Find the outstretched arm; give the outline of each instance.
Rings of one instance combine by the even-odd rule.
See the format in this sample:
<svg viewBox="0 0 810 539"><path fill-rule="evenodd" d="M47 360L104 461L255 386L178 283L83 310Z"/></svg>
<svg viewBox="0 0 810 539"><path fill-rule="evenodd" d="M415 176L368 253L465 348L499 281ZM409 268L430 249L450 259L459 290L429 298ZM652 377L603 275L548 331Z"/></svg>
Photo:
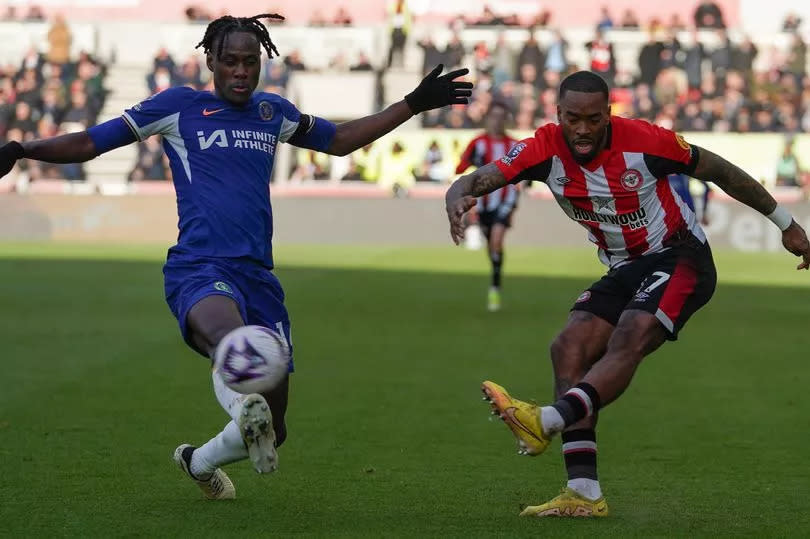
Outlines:
<svg viewBox="0 0 810 539"><path fill-rule="evenodd" d="M0 178L10 171L18 159L26 158L54 163L75 163L84 162L94 158L98 155L115 148L136 141L135 135L120 117L93 127L86 131L58 136L46 139L36 140L21 143L14 141L0 147Z"/></svg>
<svg viewBox="0 0 810 539"><path fill-rule="evenodd" d="M332 155L346 155L378 139L420 112L455 104L466 104L471 93L472 83L454 80L469 73L469 69L461 69L439 76L444 66L440 64L422 80L418 87L403 99L380 112L358 119L338 124L331 142L325 152Z"/></svg>
<svg viewBox="0 0 810 539"><path fill-rule="evenodd" d="M763 186L740 168L721 157L703 148L699 148L699 157L693 176L699 179L712 181L733 198L765 215L782 230L782 243L787 250L795 255L803 258L797 269L810 269L810 244L805 232L785 209L778 205L776 201Z"/></svg>
<svg viewBox="0 0 810 539"><path fill-rule="evenodd" d="M463 215L475 205L475 198L492 192L504 186L508 183L504 175L495 163L489 163L469 174L462 176L451 185L446 194L446 209L450 225L451 238L457 246L464 237L464 228L462 220Z"/></svg>

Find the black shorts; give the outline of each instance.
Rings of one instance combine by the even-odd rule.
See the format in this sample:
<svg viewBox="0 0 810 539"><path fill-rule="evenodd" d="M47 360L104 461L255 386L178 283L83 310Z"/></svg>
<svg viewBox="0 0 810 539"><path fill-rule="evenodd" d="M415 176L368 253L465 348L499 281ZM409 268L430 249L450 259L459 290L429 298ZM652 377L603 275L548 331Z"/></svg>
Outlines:
<svg viewBox="0 0 810 539"><path fill-rule="evenodd" d="M512 214L514 210L512 208L509 212L502 216L496 211L479 212L479 225L484 233L488 237L489 231L494 224L501 224L507 228L511 227Z"/></svg>
<svg viewBox="0 0 810 539"><path fill-rule="evenodd" d="M647 255L611 270L603 277L580 295L571 310L590 312L615 326L624 310L633 309L642 310L654 314L667 331L669 340L676 340L679 331L690 317L712 297L716 284L716 271L711 251L707 243L696 246L677 246L663 252Z"/></svg>

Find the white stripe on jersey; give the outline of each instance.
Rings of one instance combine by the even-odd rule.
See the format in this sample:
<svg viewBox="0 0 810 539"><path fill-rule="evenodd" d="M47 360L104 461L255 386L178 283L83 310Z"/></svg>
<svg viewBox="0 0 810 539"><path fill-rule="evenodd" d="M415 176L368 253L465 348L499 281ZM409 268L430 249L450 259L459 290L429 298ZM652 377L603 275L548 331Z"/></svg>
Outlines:
<svg viewBox="0 0 810 539"><path fill-rule="evenodd" d="M300 122L293 122L288 119L282 115L282 123L280 129L278 141L282 143L288 141L295 132Z"/></svg>
<svg viewBox="0 0 810 539"><path fill-rule="evenodd" d="M123 118L135 132L138 138L142 141L155 134L161 134L164 138L173 148L176 152L185 170L189 183L192 182L187 150L179 129L179 112L171 115L166 116L141 128L125 111L122 115Z"/></svg>
<svg viewBox="0 0 810 539"><path fill-rule="evenodd" d="M645 183L649 182L651 185L649 189L639 189L640 207L646 209L646 218L650 221L646 228L649 248L645 253L656 252L664 249L663 242L668 231L664 219L666 212L653 184L658 181L669 181L665 178L657 180L647 167L643 153L624 152L623 156L628 169L635 169L641 172ZM702 242L706 241L705 233L698 224L695 214L680 198L669 184L669 189L672 193L681 215L691 233Z"/></svg>
<svg viewBox="0 0 810 539"><path fill-rule="evenodd" d="M591 198L592 210L599 214L617 215L616 201L611 191L604 169L600 167L594 171L590 171L584 168L580 167L585 176L588 194ZM604 234L606 245L611 254L611 259L617 258L623 259L629 256L621 225L607 222L599 222L598 227Z"/></svg>

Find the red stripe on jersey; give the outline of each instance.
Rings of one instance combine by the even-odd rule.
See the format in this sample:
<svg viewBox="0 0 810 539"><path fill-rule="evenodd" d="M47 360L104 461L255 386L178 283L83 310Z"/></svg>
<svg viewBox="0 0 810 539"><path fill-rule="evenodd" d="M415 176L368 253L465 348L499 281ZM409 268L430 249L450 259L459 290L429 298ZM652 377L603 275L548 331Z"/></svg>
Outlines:
<svg viewBox="0 0 810 539"><path fill-rule="evenodd" d="M606 161L603 166L604 173L610 190L615 200L616 206L616 212L619 216L640 211L640 201L638 192L628 190L621 184L621 177L628 169L623 157L619 155ZM647 227L643 226L633 230L629 226L621 226L622 233L629 258L635 258L645 253L650 247L647 241Z"/></svg>
<svg viewBox="0 0 810 539"><path fill-rule="evenodd" d="M656 190L656 194L665 212L664 220L667 231L664 237L664 245L666 245L666 240L670 238L676 232L687 226L686 222L676 201L668 180L666 178L657 180Z"/></svg>
<svg viewBox="0 0 810 539"><path fill-rule="evenodd" d="M674 324L677 320L687 299L694 292L697 281L697 273L694 264L690 261L686 259L681 259L677 263L659 304L659 307Z"/></svg>
<svg viewBox="0 0 810 539"><path fill-rule="evenodd" d="M562 162L565 172L565 176L571 180L565 184L563 195L572 205L588 212L593 212L593 204L590 198L587 187L587 182L584 173L579 166L572 160L564 159ZM601 248L607 250L608 246L604 232L599 228L599 223L590 221L576 221L587 229L588 229L596 240L596 244Z"/></svg>

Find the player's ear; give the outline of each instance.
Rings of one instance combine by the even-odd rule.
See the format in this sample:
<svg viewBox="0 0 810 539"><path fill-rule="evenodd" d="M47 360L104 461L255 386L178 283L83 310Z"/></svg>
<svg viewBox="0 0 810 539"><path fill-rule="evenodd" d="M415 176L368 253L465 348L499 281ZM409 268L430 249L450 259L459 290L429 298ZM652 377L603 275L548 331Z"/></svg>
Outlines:
<svg viewBox="0 0 810 539"><path fill-rule="evenodd" d="M211 52L207 52L209 53L206 53L206 63L207 67L212 73L214 72L213 63L213 57Z"/></svg>
<svg viewBox="0 0 810 539"><path fill-rule="evenodd" d="M556 110L557 116L558 124L561 124L562 123L561 118L561 109L559 105L556 106Z"/></svg>
<svg viewBox="0 0 810 539"><path fill-rule="evenodd" d="M612 114L611 110L612 110L610 105L609 104L607 108L608 118L608 122Z"/></svg>

